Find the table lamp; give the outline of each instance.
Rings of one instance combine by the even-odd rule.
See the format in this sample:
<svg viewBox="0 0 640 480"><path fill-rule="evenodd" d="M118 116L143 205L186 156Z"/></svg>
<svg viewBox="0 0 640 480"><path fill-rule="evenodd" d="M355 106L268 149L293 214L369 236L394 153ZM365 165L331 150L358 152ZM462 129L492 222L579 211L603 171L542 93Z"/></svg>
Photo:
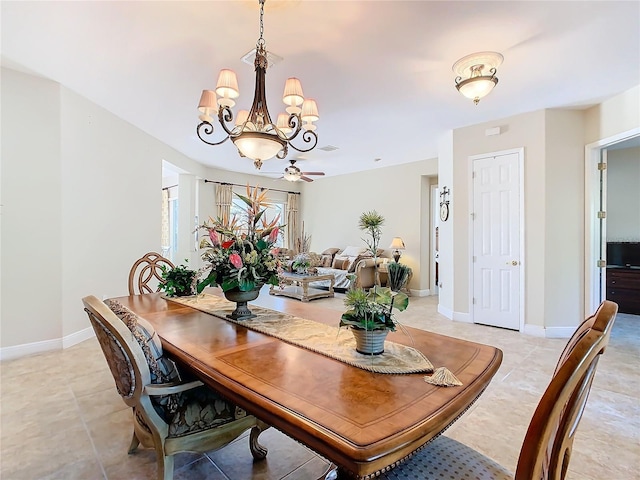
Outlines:
<svg viewBox="0 0 640 480"><path fill-rule="evenodd" d="M405 245L403 241L400 237L394 237L391 244L389 248L394 249L393 256L394 259L397 264L399 260L399 259L401 255L400 250L404 250L405 249Z"/></svg>

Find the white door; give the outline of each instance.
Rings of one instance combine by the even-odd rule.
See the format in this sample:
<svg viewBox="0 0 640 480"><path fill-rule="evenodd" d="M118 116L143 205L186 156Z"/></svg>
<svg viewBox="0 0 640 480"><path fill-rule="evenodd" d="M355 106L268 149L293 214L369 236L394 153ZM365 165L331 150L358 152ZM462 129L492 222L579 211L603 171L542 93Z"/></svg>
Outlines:
<svg viewBox="0 0 640 480"><path fill-rule="evenodd" d="M473 322L517 330L521 329L521 271L521 242L520 233L521 211L521 161L522 151L518 151L484 157L472 157L472 257L472 289L471 310Z"/></svg>

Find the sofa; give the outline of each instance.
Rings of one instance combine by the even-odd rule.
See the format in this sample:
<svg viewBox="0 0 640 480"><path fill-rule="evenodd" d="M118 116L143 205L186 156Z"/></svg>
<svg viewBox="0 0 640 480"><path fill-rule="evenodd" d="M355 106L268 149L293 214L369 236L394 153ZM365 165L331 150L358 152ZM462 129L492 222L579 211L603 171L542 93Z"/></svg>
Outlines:
<svg viewBox="0 0 640 480"><path fill-rule="evenodd" d="M345 290L349 288L353 279L355 288L371 288L375 283L375 263L381 264L390 258L383 250L379 249L375 260L365 247L348 246L344 249L330 248L319 254L310 253L312 268L316 269L317 273L322 275L333 274L335 279L333 288ZM330 281L322 281L312 282L308 285L313 288L326 288L330 287Z"/></svg>

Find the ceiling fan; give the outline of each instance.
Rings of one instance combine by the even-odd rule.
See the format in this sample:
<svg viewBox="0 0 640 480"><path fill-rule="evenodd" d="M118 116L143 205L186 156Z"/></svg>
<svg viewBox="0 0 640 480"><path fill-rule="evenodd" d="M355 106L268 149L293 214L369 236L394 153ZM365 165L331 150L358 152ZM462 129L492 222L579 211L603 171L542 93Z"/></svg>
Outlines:
<svg viewBox="0 0 640 480"><path fill-rule="evenodd" d="M295 165L296 161L295 159L289 161L291 165L286 167L283 176L281 177L288 181L293 182L302 180L307 182L311 182L314 180L307 176L323 176L326 174L323 172L303 172Z"/></svg>

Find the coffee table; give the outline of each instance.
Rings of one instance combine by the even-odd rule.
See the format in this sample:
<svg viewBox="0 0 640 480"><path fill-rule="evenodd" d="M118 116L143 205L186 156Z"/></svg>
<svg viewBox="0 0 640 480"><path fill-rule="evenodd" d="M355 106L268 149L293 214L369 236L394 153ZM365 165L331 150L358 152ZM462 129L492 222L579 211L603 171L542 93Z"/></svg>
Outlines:
<svg viewBox="0 0 640 480"><path fill-rule="evenodd" d="M272 285L269 292L271 295L282 296L298 299L304 302L319 298L334 297L334 286L335 278L333 274L327 274L323 275L317 274L300 274L288 272L284 272L279 275L281 282L281 286L276 286ZM330 280L329 290L310 288L309 283L322 280Z"/></svg>
<svg viewBox="0 0 640 480"><path fill-rule="evenodd" d="M460 387L437 387L423 381L424 374L389 375L372 373L246 328L184 305L165 300L159 293L116 298L119 302L150 322L159 334L165 351L184 370L194 375L245 410L312 449L332 462L339 469L329 473L326 478L374 479L376 474L402 461L437 436L463 414L483 392L497 371L502 360L502 352L494 347L408 327L411 338L401 332L390 332L388 340L409 345L423 352L435 366L447 366L464 385ZM341 312L310 303L302 303L262 294L253 304L337 326ZM221 295L218 289L210 289L209 293Z"/></svg>

